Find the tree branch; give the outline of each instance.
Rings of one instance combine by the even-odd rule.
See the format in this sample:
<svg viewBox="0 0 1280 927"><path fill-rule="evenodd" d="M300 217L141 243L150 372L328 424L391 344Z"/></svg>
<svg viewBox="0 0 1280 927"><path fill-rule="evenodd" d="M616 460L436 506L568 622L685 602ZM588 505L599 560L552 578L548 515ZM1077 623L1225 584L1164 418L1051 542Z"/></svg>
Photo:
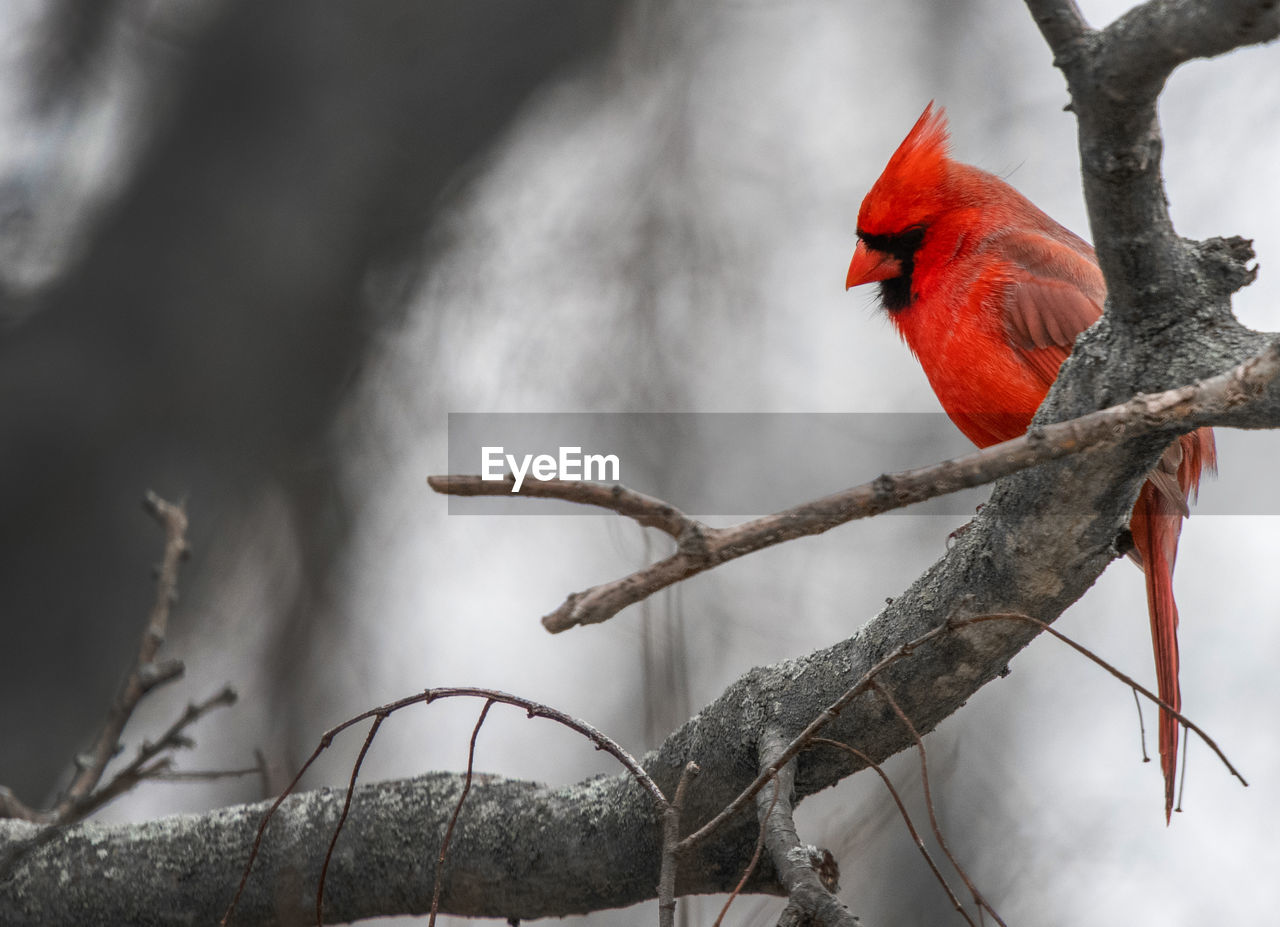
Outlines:
<svg viewBox="0 0 1280 927"><path fill-rule="evenodd" d="M123 730L141 698L158 686L181 675L184 668L179 660L157 666L156 655L166 636L170 609L177 599L177 578L180 565L188 555L186 540L187 520L184 507L167 502L149 491L145 498L145 508L163 527L165 535L164 555L158 571L155 598L134 665L119 694L111 706L101 731L79 765L80 769L52 811L51 820L65 820L75 813L79 806L88 802L90 794L101 778L110 759L116 754Z"/></svg>
<svg viewBox="0 0 1280 927"><path fill-rule="evenodd" d="M209 711L235 703L236 694L229 686L199 705L190 703L185 711L156 742L143 742L134 758L105 785L99 785L109 764L122 751L121 735L141 700L161 686L181 677L185 670L181 660L156 660L165 639L171 610L177 599L177 582L180 565L190 555L186 540L188 521L183 506L166 501L151 491L144 498L144 509L162 526L165 536L162 561L156 568L156 593L133 665L108 710L102 727L90 748L75 758L77 771L59 798L46 811L29 807L8 789L0 786L0 818L14 818L55 827L81 820L145 780L169 774L172 760L163 754L192 745L185 731ZM17 847L0 853L0 879L12 863Z"/></svg>
<svg viewBox="0 0 1280 927"><path fill-rule="evenodd" d="M824 738L818 737L813 739L812 744L828 746L848 752L856 756L881 779L896 806L911 837L937 882L946 894L954 910L972 927L977 926L952 889L928 850L913 822L902 798L892 781L880 765L875 763L855 748L848 745Z"/></svg>
<svg viewBox="0 0 1280 927"><path fill-rule="evenodd" d="M675 795L663 810L662 823L663 831L661 861L657 891L659 907L659 927L674 927L676 908L676 887L679 861L680 821L688 788L701 769L695 764L688 763L685 767L675 791Z"/></svg>
<svg viewBox="0 0 1280 927"><path fill-rule="evenodd" d="M1055 57L1055 66L1062 67L1075 56L1076 46L1093 33L1074 0L1027 0L1027 5Z"/></svg>
<svg viewBox="0 0 1280 927"><path fill-rule="evenodd" d="M1152 0L1126 12L1100 34L1091 30L1073 0L1027 0L1027 4L1059 66L1075 62L1078 43L1096 36L1100 38L1093 66L1106 74L1108 95L1115 99L1155 99L1168 76L1176 67L1193 59L1214 57L1244 46L1272 41L1280 34L1280 9L1270 0L1204 0Z"/></svg>
<svg viewBox="0 0 1280 927"><path fill-rule="evenodd" d="M570 595L561 606L541 620L553 634L575 626L602 622L662 589L724 563L777 544L822 533L843 524L963 489L985 484L1013 472L1092 449L1117 446L1123 441L1158 433L1169 435L1248 416L1253 422L1280 426L1280 404L1274 401L1280 376L1280 345L1279 341L1230 370L1193 384L1154 395L1140 395L1124 403L1063 422L1041 426L1023 436L956 459L891 475L764 517L723 529L710 528L665 502L622 487L563 480L525 480L521 494L598 506L664 531L679 541L676 554L617 580ZM463 496L505 496L511 494L512 480L485 480L478 476L428 476L428 484L439 493ZM1254 410L1251 405L1269 395L1274 409Z"/></svg>
<svg viewBox="0 0 1280 927"><path fill-rule="evenodd" d="M1140 483L1145 465L1122 447L1049 464L998 483L992 500L944 559L853 637L808 656L749 671L642 762L647 774L670 796L688 762L697 762L703 772L688 789L682 817L693 826L711 819L749 785L760 760L755 740L764 729L790 741L894 649L929 632L930 640L877 672L876 679L924 734L1001 671L1038 630L1024 622L987 622L956 629L944 627L952 617L1015 611L1049 621L1084 591L1115 555L1112 541L1133 500L1114 487L1117 473ZM571 914L653 898L663 843L652 795L627 772L558 789L497 777L478 777L468 798L468 826L455 837L441 891L440 910L463 915L525 918ZM266 803L131 826L78 825L23 860L0 892L0 922L10 924L139 922L139 910L212 924L229 902ZM464 782L459 775L440 774L358 788L327 878L326 913L336 921L392 913L426 913L431 902L434 857ZM314 887L344 799L341 791L321 790L286 799L266 837L233 924L284 924L314 917ZM740 813L680 857L679 892L730 891L755 847L758 824ZM875 763L916 741L875 693L855 697L824 727L824 735L856 747ZM794 758L796 801L860 769L862 762L826 749L802 751ZM762 865L745 890L779 891L774 866ZM29 835L31 824L0 822L0 845ZM1037 492L1008 492L1010 481L1037 479ZM60 871L78 872L72 884L59 885Z"/></svg>
<svg viewBox="0 0 1280 927"><path fill-rule="evenodd" d="M757 811L764 834L764 844L788 896L788 905L779 923L807 924L816 927L859 927L860 921L833 894L835 886L826 883L818 873L823 860L822 851L801 841L795 825L791 795L794 787L795 760L777 764L787 739L769 734L761 742L760 767L778 769L756 797Z"/></svg>
<svg viewBox="0 0 1280 927"><path fill-rule="evenodd" d="M946 628L953 618L1013 612L1049 622L1084 592L1116 555L1114 541L1163 436L1156 436L1151 451L1128 444L1056 461L1001 479L983 510L944 558L851 638L807 656L749 671L642 762L664 794L672 794L686 763L696 762L703 772L689 789L682 817L692 828L712 819L750 785L759 761L755 739L765 729L793 739L889 653L929 632L929 641L875 675L923 735L1000 672L1040 629L1021 621L994 621ZM468 799L469 823L451 848L440 910L463 915L528 918L576 913L653 898L658 879L662 837L651 794L624 773L560 789L496 777L481 777ZM84 824L68 829L22 860L0 892L0 924L138 922L140 909L212 924L231 898L265 803L130 826ZM326 909L334 920L429 910L433 880L430 865L462 787L462 776L441 774L357 789L342 842L329 871ZM314 888L342 803L342 793L323 790L288 798L269 832L234 923L283 924L314 917ZM759 826L741 812L680 858L679 892L730 891L754 848ZM916 742L894 713L871 692L852 699L823 729L824 736L854 746L876 764ZM851 774L865 762L824 749L803 751L795 757L796 801ZM0 821L0 848L30 836L31 824ZM761 865L745 890L779 891L772 865ZM70 886L58 882L61 870L80 874Z"/></svg>
<svg viewBox="0 0 1280 927"><path fill-rule="evenodd" d="M1108 284L1108 314L1132 324L1155 318L1160 329L1180 320L1232 322L1226 297L1253 279L1243 265L1253 255L1241 239L1197 244L1181 240L1174 231L1165 198L1160 167L1162 144L1156 113L1156 100L1173 68L1194 58L1217 55L1244 45L1268 41L1280 35L1280 9L1269 0L1152 0L1129 11L1099 33L1088 29L1072 0L1025 0L1068 83L1078 121L1084 190L1098 261Z"/></svg>

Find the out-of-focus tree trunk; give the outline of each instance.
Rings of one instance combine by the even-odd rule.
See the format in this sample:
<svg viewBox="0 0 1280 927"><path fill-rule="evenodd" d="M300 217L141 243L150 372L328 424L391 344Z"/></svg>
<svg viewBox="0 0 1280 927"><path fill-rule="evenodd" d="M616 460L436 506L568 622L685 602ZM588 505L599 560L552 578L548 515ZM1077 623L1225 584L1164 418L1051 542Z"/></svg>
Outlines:
<svg viewBox="0 0 1280 927"><path fill-rule="evenodd" d="M26 276L5 279L0 358L0 584L4 592L6 646L0 649L0 703L31 708L0 713L0 742L23 745L0 752L0 780L37 802L88 733L119 678L149 596L146 571L155 538L134 511L145 487L190 498L198 553L272 496L283 502L296 543L280 557L296 581L281 583L265 670L278 681L272 713L287 729L292 700L309 698L303 681L310 642L340 616L324 605L340 566L348 516L325 434L345 385L394 300L368 298L370 281L393 274L401 258L412 253L451 183L491 143L538 84L604 45L621 5L587 0L345 3L98 4L54 3L24 34L30 79L10 133L14 152L0 185L10 222L0 241ZM193 600L207 602L196 566Z"/></svg>

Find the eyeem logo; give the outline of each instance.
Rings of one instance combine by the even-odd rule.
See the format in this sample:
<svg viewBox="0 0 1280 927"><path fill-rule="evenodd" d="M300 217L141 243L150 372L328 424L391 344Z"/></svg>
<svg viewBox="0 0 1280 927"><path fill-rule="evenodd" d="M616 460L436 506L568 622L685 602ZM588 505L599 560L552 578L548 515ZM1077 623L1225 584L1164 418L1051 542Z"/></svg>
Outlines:
<svg viewBox="0 0 1280 927"><path fill-rule="evenodd" d="M594 480L616 482L621 481L619 457L612 454L583 454L581 446L565 446L558 448L558 455L544 454L536 455L526 454L521 459L512 454L506 454L504 446L483 446L481 450L481 478L487 481L500 481L505 479L504 463L514 477L512 492L518 493L527 475L531 475L536 479Z"/></svg>

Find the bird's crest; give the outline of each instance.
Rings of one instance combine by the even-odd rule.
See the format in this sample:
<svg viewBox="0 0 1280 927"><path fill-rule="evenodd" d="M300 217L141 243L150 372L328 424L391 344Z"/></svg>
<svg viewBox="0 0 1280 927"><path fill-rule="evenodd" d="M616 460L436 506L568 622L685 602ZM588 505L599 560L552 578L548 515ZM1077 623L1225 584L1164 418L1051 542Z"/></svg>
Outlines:
<svg viewBox="0 0 1280 927"><path fill-rule="evenodd" d="M930 102L906 137L889 160L883 172L863 201L858 218L860 231L876 234L894 234L914 225L927 223L935 209L935 198L944 185L949 142L947 121L944 109Z"/></svg>

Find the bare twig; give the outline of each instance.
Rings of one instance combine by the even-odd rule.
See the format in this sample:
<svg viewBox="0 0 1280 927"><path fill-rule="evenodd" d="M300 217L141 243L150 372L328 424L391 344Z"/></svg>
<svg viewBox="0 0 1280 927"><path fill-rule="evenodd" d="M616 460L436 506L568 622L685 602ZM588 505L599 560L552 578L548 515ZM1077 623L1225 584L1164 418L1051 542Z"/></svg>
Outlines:
<svg viewBox="0 0 1280 927"><path fill-rule="evenodd" d="M189 704L179 718L153 743L144 741L133 760L111 778L109 782L83 798L68 809L67 821L79 820L91 814L118 796L132 789L142 781L160 778L178 778L169 766L171 759L167 758L156 759L163 753L192 746L192 741L184 732L208 713L222 707L229 707L237 702L237 693L228 686L202 702Z"/></svg>
<svg viewBox="0 0 1280 927"><path fill-rule="evenodd" d="M210 711L234 703L237 695L228 686L202 703L188 705L185 711L155 743L144 742L134 759L105 785L99 787L66 811L63 819L35 821L45 825L31 837L8 848L0 857L0 882L23 857L53 840L66 828L87 817L109 802L147 780L207 780L233 774L250 773L256 770L237 771L230 773L177 773L171 769L171 758L159 756L164 752L189 747L193 742L182 732ZM5 797L0 790L0 801ZM53 812L35 812L40 815Z"/></svg>
<svg viewBox="0 0 1280 927"><path fill-rule="evenodd" d="M1140 697L1136 689L1132 690L1138 717L1140 733L1140 741L1142 752L1142 759L1145 764L1151 761L1147 750L1145 738L1145 724L1142 710Z"/></svg>
<svg viewBox="0 0 1280 927"><path fill-rule="evenodd" d="M1177 801L1174 811L1181 813L1182 800L1185 787L1186 768L1189 738L1184 738L1182 745L1182 753L1179 782Z"/></svg>
<svg viewBox="0 0 1280 927"><path fill-rule="evenodd" d="M180 566L190 553L185 539L188 523L183 505L168 502L149 491L143 505L165 531L163 559L156 569L156 594L134 663L110 707L102 727L90 748L75 758L77 772L53 806L45 810L34 809L19 800L11 791L0 786L0 818L17 818L46 826L27 840L10 847L0 858L0 879L6 876L21 857L54 839L62 829L85 818L145 780L181 778L171 767L172 759L164 754L193 745L185 730L212 710L235 703L236 693L228 686L202 703L188 705L185 711L155 742L144 741L133 760L103 785L101 780L109 764L122 750L121 735L141 699L161 686L180 677L185 670L181 660L157 660L157 654L164 641L172 605L177 601L177 579ZM211 778L212 773L182 775L184 779Z"/></svg>
<svg viewBox="0 0 1280 927"><path fill-rule="evenodd" d="M1058 639L1086 657L1134 690L1176 718L1186 729L1195 733L1213 750L1230 773L1247 787L1248 783L1210 736L1200 727L1148 689L1082 645L1058 631L1050 625L1030 616L1016 613L994 613L953 620L950 626L957 628L988 621L1005 620L1014 620L1026 622Z"/></svg>
<svg viewBox="0 0 1280 927"><path fill-rule="evenodd" d="M686 536L706 529L705 525L666 502L620 485L605 485L591 482L564 480L540 480L531 477L524 480L518 495L539 498L550 498L603 508L630 518L640 524L660 530L678 541ZM486 480L474 475L428 476L428 483L437 493L459 496L513 496L514 478L509 474L501 480Z"/></svg>
<svg viewBox="0 0 1280 927"><path fill-rule="evenodd" d="M789 762L810 743L815 736L858 696L869 689L875 676L888 667L911 655L921 646L951 631L948 623L936 627L897 648L870 668L834 702L813 719L793 740L778 752L776 758L766 765L752 782L718 814L695 832L684 838L680 847L681 852L686 851L709 836L724 822L735 815Z"/></svg>
<svg viewBox="0 0 1280 927"><path fill-rule="evenodd" d="M662 850L658 889L659 927L674 927L676 907L676 881L680 832L680 818L688 785L701 772L697 764L690 762L685 765L675 791L674 797L663 811L663 827Z"/></svg>
<svg viewBox="0 0 1280 927"><path fill-rule="evenodd" d="M474 727L469 742L468 758L464 783L442 840L436 862L432 901L427 927L434 927L441 893L443 867L456 824L467 797L470 792L473 779L475 751L478 735L495 701L487 698Z"/></svg>
<svg viewBox="0 0 1280 927"><path fill-rule="evenodd" d="M482 722L491 703L507 704L523 709L529 718L540 717L556 722L584 736L598 749L608 753L620 762L653 800L656 812L660 815L668 808L668 801L654 780L631 754L610 738L589 724L543 704L496 690L472 687L444 687L425 690L360 713L325 731L315 748L288 785L272 804L260 822L236 892L219 922L224 927L228 924L245 889L254 864L259 854L267 827L282 804L295 789L303 777L337 735L360 722L374 718L383 719L404 708L419 704L429 704L439 699L461 697L482 698L486 700L486 708L481 715ZM472 736L472 751L480 726L478 722Z"/></svg>
<svg viewBox="0 0 1280 927"><path fill-rule="evenodd" d="M227 925L245 889L253 864L258 856L267 826L283 802L294 790L304 775L327 747L331 744L333 736L361 720L378 715L377 711L364 713L356 718L349 720L325 733L317 747L263 816L257 831L236 892L219 922L222 927Z"/></svg>
<svg viewBox="0 0 1280 927"><path fill-rule="evenodd" d="M325 885L329 867L335 847L348 816L357 779L360 770L375 737L387 716L379 714L374 719L351 771L342 809L333 830L332 836L323 861L316 891L316 927L323 927L323 904Z"/></svg>
<svg viewBox="0 0 1280 927"><path fill-rule="evenodd" d="M186 538L188 520L183 506L166 501L153 492L147 492L143 507L162 526L165 536L164 552L157 576L155 597L135 662L120 691L110 707L103 726L91 747L77 759L78 770L47 820L66 821L73 817L76 808L86 801L100 780L110 760L117 752L121 734L139 701L153 689L180 676L184 669L179 661L170 661L157 665L156 655L166 636L171 607L177 600L177 579L180 566L189 554Z"/></svg>
<svg viewBox="0 0 1280 927"><path fill-rule="evenodd" d="M152 781L165 782L211 782L225 779L240 778L261 775L261 767L255 766L237 769L215 770L171 770L159 772L147 778Z"/></svg>
<svg viewBox="0 0 1280 927"><path fill-rule="evenodd" d="M664 503L626 489L571 481L526 479L520 494L574 501L606 508L664 530L681 541L678 551L671 556L620 579L570 595L561 606L541 620L553 634L580 625L606 621L625 608L673 584L734 559L797 538L819 534L845 523L992 481L1014 472L1090 449L1108 447L1155 431L1192 430L1250 401L1280 376L1280 341L1257 356L1220 375L1162 393L1137 396L1127 402L1065 422L1036 427L1022 437L948 461L879 478L844 491L729 528L713 529L693 520ZM510 494L511 481L488 481L466 476L429 477L429 484L439 492L473 496Z"/></svg>
<svg viewBox="0 0 1280 927"><path fill-rule="evenodd" d="M948 847L938 824L929 789L922 740L918 732L900 707L875 680L876 676L893 664L911 655L918 648L938 637L984 621L999 620L1021 620L1049 633L1113 674L1127 685L1162 707L1169 708L1158 697L1090 651L1047 624L1029 616L1011 613L985 615L949 620L894 650L865 672L861 678L808 725L789 744L762 749L762 755L771 757L755 780L715 817L680 843L679 850L683 853L708 836L738 811L789 766L800 751L814 742L818 733L860 694L871 688L877 690L908 729L921 753L922 779L932 828L939 845L973 896L980 910L986 909L1003 926L1000 916L975 887ZM1195 731L1217 754L1229 770L1243 783L1247 784L1208 735L1177 711L1173 713L1190 730ZM870 758L858 752L858 756L870 765ZM930 865L941 880L940 874L930 858ZM913 836L919 843L919 838L912 827Z"/></svg>
<svg viewBox="0 0 1280 927"><path fill-rule="evenodd" d="M0 785L0 818L24 820L33 823L39 823L45 820L44 813L29 806L20 799L8 788Z"/></svg>
<svg viewBox="0 0 1280 927"><path fill-rule="evenodd" d="M782 766L803 750L824 727L837 717L857 697L872 687L876 676L892 665L912 655L917 649L941 636L984 621L1003 620L1018 620L1026 622L1064 642L1158 705L1169 711L1210 746L1233 775L1246 785L1246 781L1212 739L1197 725L1159 699L1156 695L1084 647L1046 623L1014 612L961 618L952 618L896 648L871 667L837 699L819 714L779 753L776 761L761 771L754 780L714 817L700 828L682 840L678 850L685 852L706 838L746 805Z"/></svg>
<svg viewBox="0 0 1280 927"><path fill-rule="evenodd" d="M763 852L765 840L765 827L776 805L778 797L778 791L775 787L772 791L768 805L761 816L758 837L753 853L739 881L733 888L721 909L712 927L720 927L730 907L741 891L757 867Z"/></svg>
<svg viewBox="0 0 1280 927"><path fill-rule="evenodd" d="M882 767L861 750L830 738L816 737L810 743L815 746L820 745L827 746L845 751L859 760L878 775L889 792L901 815L913 841L916 845L939 884L943 888L956 911L971 925L977 926L953 891L929 852L914 824L900 794Z"/></svg>
<svg viewBox="0 0 1280 927"><path fill-rule="evenodd" d="M254 754L256 766L260 781L262 799L270 796L274 791L271 786L272 778L271 770L265 753L259 748L255 748Z"/></svg>
<svg viewBox="0 0 1280 927"><path fill-rule="evenodd" d="M590 740L596 748L612 755L649 794L658 810L665 809L667 800L658 785L635 758L615 741L591 725L541 703L496 690L471 687L448 687L427 690L415 700L428 702L442 698L465 697L484 698L523 709L529 718L545 718L575 731Z"/></svg>
<svg viewBox="0 0 1280 927"><path fill-rule="evenodd" d="M984 898L951 851L943 835L937 817L928 777L927 754L922 738L913 723L886 689L873 679L871 684L875 691L891 708L907 729L915 743L920 763L922 789L932 832L940 848L969 891L974 902L981 912L984 908L1003 927L1008 927L988 901Z"/></svg>

